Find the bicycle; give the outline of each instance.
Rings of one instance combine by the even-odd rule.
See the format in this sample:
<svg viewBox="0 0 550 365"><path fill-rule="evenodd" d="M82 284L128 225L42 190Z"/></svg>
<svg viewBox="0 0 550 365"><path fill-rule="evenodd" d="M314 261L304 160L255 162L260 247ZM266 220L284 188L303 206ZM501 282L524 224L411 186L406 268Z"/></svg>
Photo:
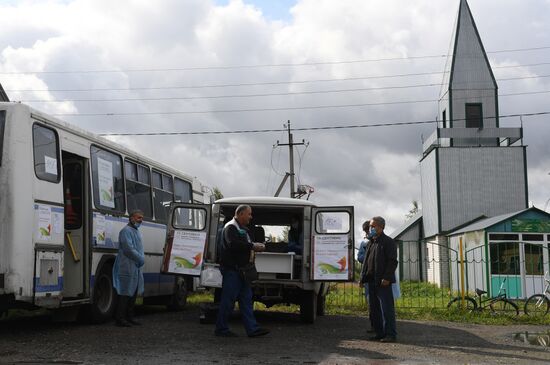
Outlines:
<svg viewBox="0 0 550 365"><path fill-rule="evenodd" d="M535 294L529 297L526 302L524 308L525 314L534 317L544 317L550 310L550 279L548 276L548 272L545 272L545 279L546 283L545 288L542 294Z"/></svg>
<svg viewBox="0 0 550 365"><path fill-rule="evenodd" d="M471 312L477 311L481 312L488 307L492 315L505 316L515 316L519 315L519 307L513 302L507 298L506 291L504 287L506 281L506 277L501 284L498 295L484 299L482 295L487 293L486 291L476 288L476 295L479 299L479 303L473 298L469 296L464 296L464 306L462 303L462 297L455 297L448 303L447 308L450 310L465 310Z"/></svg>

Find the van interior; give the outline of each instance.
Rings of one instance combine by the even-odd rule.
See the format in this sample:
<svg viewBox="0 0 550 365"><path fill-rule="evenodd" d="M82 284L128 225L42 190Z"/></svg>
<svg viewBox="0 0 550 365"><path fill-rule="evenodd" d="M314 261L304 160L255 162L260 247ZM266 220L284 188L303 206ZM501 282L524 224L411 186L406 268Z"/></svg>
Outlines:
<svg viewBox="0 0 550 365"><path fill-rule="evenodd" d="M256 255L256 264L260 279L301 279L302 272L302 252L304 245L304 226L303 207L260 206L252 208L252 219L248 228L253 242L260 242L266 245L265 255L261 253ZM236 206L222 206L220 212L226 219L219 219L216 241L219 245L222 241L222 228L234 215ZM267 264L263 264L265 258L269 258L273 263L277 262L278 267L273 267ZM294 220L298 226L291 230L291 225Z"/></svg>

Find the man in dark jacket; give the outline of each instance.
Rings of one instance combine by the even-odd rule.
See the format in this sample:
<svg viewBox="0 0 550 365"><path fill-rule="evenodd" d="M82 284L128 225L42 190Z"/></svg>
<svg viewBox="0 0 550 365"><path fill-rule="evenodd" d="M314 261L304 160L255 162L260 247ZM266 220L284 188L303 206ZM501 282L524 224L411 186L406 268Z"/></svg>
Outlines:
<svg viewBox="0 0 550 365"><path fill-rule="evenodd" d="M395 342L397 337L394 301L391 284L396 282L395 273L398 264L397 255L397 246L393 239L384 234L385 220L381 217L373 217L370 221L370 227L369 234L371 237L371 243L367 249L364 268L362 272L361 282L368 284L369 298L369 309L372 322L376 335L369 340L385 342Z"/></svg>
<svg viewBox="0 0 550 365"><path fill-rule="evenodd" d="M253 256L253 251L261 251L265 250L265 245L261 243L253 243L250 238L249 232L247 226L250 222L252 218L252 210L250 206L246 205L239 205L236 210L234 218L225 225L223 232L223 243L221 252L220 269L223 277L221 299L216 324L216 328L215 332L216 336L229 337L238 337L235 333L229 330L228 321L234 308L235 302L238 298L241 315L248 337L255 337L265 335L269 333L269 331L260 327L257 323L253 311L253 300L251 287L241 275L239 269L248 264Z"/></svg>

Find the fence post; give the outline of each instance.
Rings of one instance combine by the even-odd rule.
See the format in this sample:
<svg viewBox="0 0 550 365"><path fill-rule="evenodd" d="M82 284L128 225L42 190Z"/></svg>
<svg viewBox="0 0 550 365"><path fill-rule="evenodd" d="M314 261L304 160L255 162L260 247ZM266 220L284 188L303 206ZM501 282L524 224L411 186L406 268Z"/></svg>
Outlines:
<svg viewBox="0 0 550 365"><path fill-rule="evenodd" d="M459 237L459 245L460 265L460 269L461 301L461 305L463 309L465 305L465 290L464 269L464 264L463 243L463 236Z"/></svg>

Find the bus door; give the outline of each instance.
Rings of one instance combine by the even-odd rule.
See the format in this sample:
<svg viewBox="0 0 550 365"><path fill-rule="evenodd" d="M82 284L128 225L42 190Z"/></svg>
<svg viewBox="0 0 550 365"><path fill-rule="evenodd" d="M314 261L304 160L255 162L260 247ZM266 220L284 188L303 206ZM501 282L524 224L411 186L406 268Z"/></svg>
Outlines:
<svg viewBox="0 0 550 365"><path fill-rule="evenodd" d="M79 299L87 297L90 289L86 285L89 281L87 272L88 262L89 245L88 232L86 228L87 214L87 183L88 160L80 156L63 151L62 157L63 165L63 183L65 227L64 234L65 243L64 256L63 287L63 296L64 300Z"/></svg>
<svg viewBox="0 0 550 365"><path fill-rule="evenodd" d="M196 277L200 276L204 260L207 253L208 231L210 225L211 205L184 203L172 203L168 220L167 227L163 261L161 272L167 274L175 274Z"/></svg>
<svg viewBox="0 0 550 365"><path fill-rule="evenodd" d="M315 281L350 281L354 279L354 240L353 217L353 206L345 207L322 207L312 208L311 241L310 270L310 277Z"/></svg>

